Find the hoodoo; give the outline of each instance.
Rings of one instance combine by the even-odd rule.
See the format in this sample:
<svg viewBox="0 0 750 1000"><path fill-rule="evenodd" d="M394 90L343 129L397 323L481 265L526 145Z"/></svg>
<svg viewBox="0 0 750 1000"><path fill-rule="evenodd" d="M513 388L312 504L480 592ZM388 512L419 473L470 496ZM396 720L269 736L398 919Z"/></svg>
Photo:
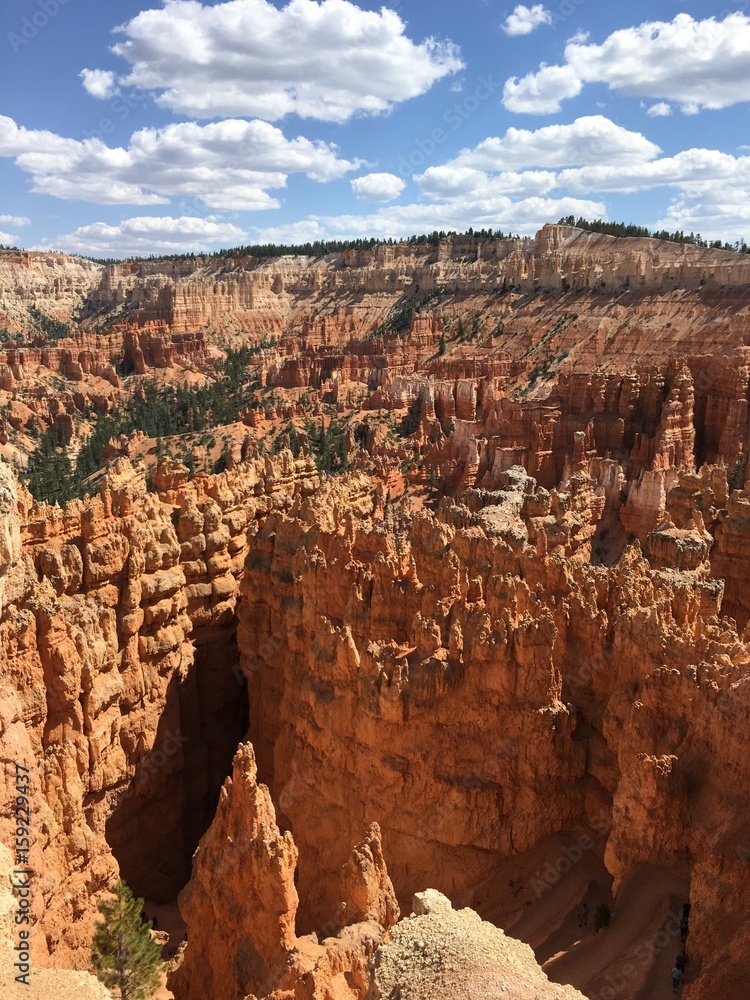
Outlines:
<svg viewBox="0 0 750 1000"><path fill-rule="evenodd" d="M649 239L624 239L557 224L530 238L454 237L309 255L202 257L103 264L63 255L0 251L0 315L9 332L0 350L0 565L1 934L13 947L11 869L28 869L29 961L59 989L102 990L85 976L98 903L119 876L142 898L169 963L163 995L182 1000L374 1000L401 997L648 998L668 983L676 955L685 960L686 1000L745 997L750 937L742 906L750 891L750 630L750 471L750 260L745 254ZM19 801L28 816L29 848L16 848ZM42 335L40 313L65 326L64 337Z"/></svg>

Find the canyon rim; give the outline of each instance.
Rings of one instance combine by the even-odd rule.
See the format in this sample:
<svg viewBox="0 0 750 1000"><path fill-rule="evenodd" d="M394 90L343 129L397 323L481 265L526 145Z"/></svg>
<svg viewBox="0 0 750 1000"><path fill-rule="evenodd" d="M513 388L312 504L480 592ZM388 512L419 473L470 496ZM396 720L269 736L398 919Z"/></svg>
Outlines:
<svg viewBox="0 0 750 1000"><path fill-rule="evenodd" d="M3 990L29 996L10 973L26 940L37 995L103 995L86 971L98 902L120 875L155 913L172 913L166 990L178 1000L335 1000L389 997L651 997L654 979L682 951L679 912L690 899L686 1000L746 997L750 928L743 906L750 892L750 469L750 256L649 238L622 238L551 224L532 238L446 237L312 255L233 255L104 263L61 254L0 250L0 265L0 466L0 852ZM53 452L76 456L98 426L112 431L80 496L56 506L32 496L22 469L44 433L54 435ZM594 909L599 902L611 908L611 925L594 933ZM217 420L217 388L235 409ZM186 425L155 424L171 408ZM588 926L577 927L583 900L592 906Z"/></svg>

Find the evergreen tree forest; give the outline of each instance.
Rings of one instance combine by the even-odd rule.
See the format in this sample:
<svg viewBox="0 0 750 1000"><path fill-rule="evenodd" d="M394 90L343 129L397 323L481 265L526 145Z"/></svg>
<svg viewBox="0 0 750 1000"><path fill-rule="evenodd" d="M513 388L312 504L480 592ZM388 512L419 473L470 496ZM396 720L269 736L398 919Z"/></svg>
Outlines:
<svg viewBox="0 0 750 1000"><path fill-rule="evenodd" d="M97 418L92 430L81 446L75 461L71 461L68 451L60 442L54 426L41 432L36 450L31 455L22 477L35 499L63 505L70 500L96 491L89 479L101 469L103 449L111 439L138 430L157 440L186 434L207 433L237 421L244 409L258 407L257 382L249 378L247 365L253 349L244 348L229 352L221 367L221 377L214 383L200 387L191 387L184 384L161 386L154 382L142 382L125 404ZM308 420L304 426L313 458L320 473L335 474L348 469L345 422L333 419L328 422ZM297 429L292 422L276 436L271 453L277 453L287 446L297 458L303 448ZM226 444L212 471L222 472L227 466L229 448ZM195 470L195 460L189 448L180 456L193 474Z"/></svg>
<svg viewBox="0 0 750 1000"><path fill-rule="evenodd" d="M203 387L191 387L183 384L160 386L155 382L143 382L123 405L97 418L94 428L81 446L74 465L71 461L66 449L60 445L54 427L42 433L37 448L31 456L24 474L26 484L35 499L62 504L91 490L86 480L100 469L103 449L111 438L138 430L156 439L189 433L198 433L237 421L242 411L255 404L254 394L258 383L248 378L247 365L254 350L244 347L234 351L230 350L222 365L220 379Z"/></svg>
<svg viewBox="0 0 750 1000"><path fill-rule="evenodd" d="M687 234L681 231L656 230L652 231L645 227L632 224L609 222L598 220L591 221L581 217L570 215L560 219L557 224L571 226L592 232L619 237L627 237L650 238L671 242L695 245L702 248L720 249L742 253L750 253L750 248L743 239L732 244L720 240L710 241L704 240L700 234L691 233Z"/></svg>

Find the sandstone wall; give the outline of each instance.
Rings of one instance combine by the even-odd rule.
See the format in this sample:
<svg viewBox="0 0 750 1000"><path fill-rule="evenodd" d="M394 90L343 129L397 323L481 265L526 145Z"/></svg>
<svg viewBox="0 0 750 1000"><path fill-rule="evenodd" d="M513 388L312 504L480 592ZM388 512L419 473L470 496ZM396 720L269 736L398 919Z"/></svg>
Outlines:
<svg viewBox="0 0 750 1000"><path fill-rule="evenodd" d="M253 539L238 607L240 656L249 681L252 736L261 772L300 851L300 926L312 928L328 918L336 903L336 875L358 830L375 819L381 828L389 870L401 902L429 882L453 896L482 880L496 859L524 852L552 833L578 827L597 829L608 816L606 861L617 882L638 862L659 865L689 880L697 922L690 955L710 983L724 921L719 901L746 884L747 867L735 850L746 835L748 774L742 751L748 722L748 650L729 622L716 620L723 590L704 558L683 560L683 569L651 567L635 542L610 570L574 558L578 546L586 543L586 517L571 520L570 500L538 519L541 498L521 473L496 495L468 494L459 507L446 502L439 512L381 522L356 481L331 487L327 499L269 516ZM691 529L661 542L688 551L700 537Z"/></svg>
<svg viewBox="0 0 750 1000"><path fill-rule="evenodd" d="M35 912L44 935L36 935L36 961L86 962L97 896L120 870L137 892L170 900L188 877L191 852L211 817L226 769L246 724L234 636L237 583L256 518L316 487L317 475L305 460L295 464L287 454L275 462L251 463L217 477L198 477L188 485L186 468L178 465L157 476L162 494L146 493L144 474L121 459L106 476L99 498L71 503L64 510L34 503L24 491L16 502L15 486L0 465L0 502L3 506L0 563L4 600L0 622L0 743L7 792L14 760L32 768ZM11 826L7 794L0 819L0 835L6 844Z"/></svg>

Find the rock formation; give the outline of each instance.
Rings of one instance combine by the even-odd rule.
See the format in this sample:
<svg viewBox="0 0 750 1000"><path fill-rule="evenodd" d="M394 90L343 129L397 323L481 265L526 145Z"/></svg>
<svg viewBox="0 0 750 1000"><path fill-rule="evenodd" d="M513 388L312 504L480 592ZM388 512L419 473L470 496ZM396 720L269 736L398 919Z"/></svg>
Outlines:
<svg viewBox="0 0 750 1000"><path fill-rule="evenodd" d="M421 514L388 531L366 514L339 519L337 511L358 506L357 483L332 485L328 499L270 516L253 539L239 608L242 663L251 683L251 729L260 765L299 844L301 916L311 928L336 904L338 872L356 830L377 816L394 885L402 902L427 882L454 896L487 877L494 856L524 852L549 835L612 812L605 858L617 884L635 863L653 863L688 877L706 859L720 857L726 887L743 884L746 872L734 849L744 835L737 774L725 762L738 759L745 733L747 650L728 621L717 619L723 589L705 561L668 569L652 568L635 542L611 571L572 559L570 542L554 548L552 539L563 538L560 509L533 544L527 509L539 506L531 484L519 469L518 480L497 494ZM715 896L695 881L690 892L707 930L721 915L709 912Z"/></svg>
<svg viewBox="0 0 750 1000"><path fill-rule="evenodd" d="M172 898L185 881L194 845L210 820L228 764L244 731L244 693L236 660L234 613L237 587L254 518L291 501L295 491L312 490L317 479L308 461L294 463L288 453L275 460L249 464L215 478L176 483L162 496L146 491L143 473L123 459L114 464L95 499L70 503L65 509L34 503L24 490L18 498L6 466L0 465L0 501L3 505L0 558L4 604L0 627L3 760L33 765L32 789L37 821L34 844L36 916L44 913L44 939L37 940L40 962L50 955L55 964L86 961L96 898L116 876L118 867L137 891L162 900ZM12 827L4 807L1 830L6 834Z"/></svg>
<svg viewBox="0 0 750 1000"><path fill-rule="evenodd" d="M398 909L383 857L378 827L374 823L363 842L356 846L341 874L342 898L339 911L343 916L341 932L318 943L317 935L297 939L295 932L297 897L294 881L298 853L291 833L280 833L268 788L257 783L257 772L252 745L241 745L234 760L233 776L223 786L216 817L196 852L192 879L180 897L180 906L187 923L189 938L169 983L176 996L191 1000L215 994L230 1000L241 1000L248 996L321 1000L326 997L363 999L368 987L368 964L378 946L386 939L386 931L398 920Z"/></svg>
<svg viewBox="0 0 750 1000"><path fill-rule="evenodd" d="M412 1000L432 1000L435 996L448 1000L462 1000L469 997L479 1000L492 1000L505 995L517 1000L586 1000L577 990L549 982L538 966L531 948L505 935L503 931L483 921L470 909L455 911L446 897L432 889L415 895L412 915L394 928L391 942L379 949L375 957L373 984L367 1000L386 1000L398 996L408 997Z"/></svg>
<svg viewBox="0 0 750 1000"><path fill-rule="evenodd" d="M216 994L230 1000L269 991L268 986L280 978L287 955L294 946L297 899L294 883L297 853L291 833L282 834L278 829L268 788L255 782L257 774L252 746L241 746L234 759L233 776L224 784L215 818L194 856L194 875L179 901L191 937L172 987L179 996L196 997Z"/></svg>
<svg viewBox="0 0 750 1000"><path fill-rule="evenodd" d="M178 1000L205 997L327 1000L455 988L450 969L430 980L422 950L409 970L399 966L414 934L456 932L468 949L454 963L472 969L477 941L495 953L473 995L508 976L513 995L575 996L546 982L523 948L440 900L398 925L398 911L429 885L457 902L496 870L556 837L593 829L616 892L638 865L653 865L691 885L690 1000L728 996L748 976L749 931L738 903L748 892L750 598L748 592L750 385L747 338L749 260L745 256L642 240L615 240L557 225L528 240L456 239L307 258L204 258L103 265L59 255L0 253L1 323L14 338L0 348L0 446L23 458L38 421L75 449L98 419L150 377L210 382L221 344L254 344L249 364L258 386L222 473L193 475L179 460L149 460L145 433L112 440L98 495L59 508L37 503L0 462L0 757L31 768L34 961L37 966L85 966L98 897L120 872L137 892L165 901L180 896L190 935L172 979ZM345 422L346 475L320 475L311 455L312 418L324 429L335 416ZM11 785L6 765L0 813L0 842L12 842ZM50 341L38 314L67 327ZM296 424L298 459L291 453L287 420Z"/></svg>
<svg viewBox="0 0 750 1000"><path fill-rule="evenodd" d="M38 969L31 963L23 962L19 947L23 942L19 935L20 929L15 920L18 900L12 888L15 881L13 876L14 858L6 846L0 844L0 994L8 1000L48 1000L51 996L59 1000L111 1000L111 993L89 973L60 969ZM23 977L22 965L30 965L32 969L27 982L16 980Z"/></svg>

